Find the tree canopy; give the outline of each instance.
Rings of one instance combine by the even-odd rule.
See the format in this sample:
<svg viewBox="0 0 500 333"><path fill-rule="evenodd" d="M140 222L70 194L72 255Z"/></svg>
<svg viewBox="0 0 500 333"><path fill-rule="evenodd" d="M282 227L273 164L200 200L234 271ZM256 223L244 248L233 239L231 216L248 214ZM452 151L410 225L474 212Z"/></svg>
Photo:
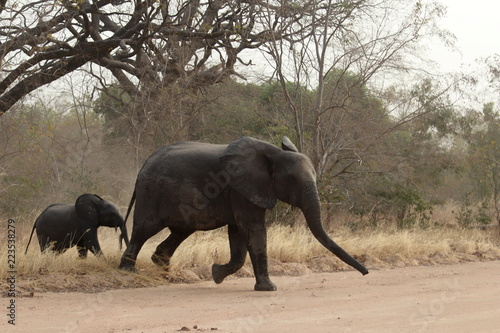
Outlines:
<svg viewBox="0 0 500 333"><path fill-rule="evenodd" d="M0 83L0 114L5 112L27 94L76 70L84 68L91 73L105 86L108 72L139 104L155 100L162 90L175 85L191 89L220 82L235 74L235 64L252 62L239 57L244 50L259 48L269 40L271 33L276 38L291 38L288 34L276 28L278 22L284 26L298 25L305 30L309 24L304 18L311 10L312 2L249 1L195 0L174 1L78 0L64 0L51 2L15 0L0 3L0 54L3 74Z"/></svg>
<svg viewBox="0 0 500 333"><path fill-rule="evenodd" d="M427 60L422 50L427 37L437 36L450 43L450 35L436 24L444 13L444 7L433 1L393 0L300 0L296 1L156 0L72 0L48 1L0 0L0 176L0 210L10 210L18 202L30 202L48 193L55 197L94 189L129 199L129 190L142 162L156 147L180 140L198 140L223 143L248 134L277 144L284 134L290 136L300 150L311 157L317 171L321 195L327 209L341 207L362 218L368 216L374 224L390 215L395 216L401 225L426 221L433 203L474 193L477 200L492 198L500 220L497 141L499 116L494 104L484 100L484 110L456 106L452 97L462 77L446 77L447 81L419 66ZM64 76L81 77L77 84L88 88L85 93L73 94L71 103L60 109L24 97L50 83L59 84ZM498 87L498 58L491 57L486 64L491 86ZM258 70L260 80L245 80L249 67Z"/></svg>

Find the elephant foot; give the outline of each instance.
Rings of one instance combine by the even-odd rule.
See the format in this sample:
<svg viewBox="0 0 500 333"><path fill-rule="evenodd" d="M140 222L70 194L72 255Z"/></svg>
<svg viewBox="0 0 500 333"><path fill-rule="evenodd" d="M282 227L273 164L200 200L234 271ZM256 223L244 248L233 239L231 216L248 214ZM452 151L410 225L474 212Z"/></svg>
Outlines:
<svg viewBox="0 0 500 333"><path fill-rule="evenodd" d="M78 256L80 259L84 259L87 258L87 250L85 249L79 248L78 251Z"/></svg>
<svg viewBox="0 0 500 333"><path fill-rule="evenodd" d="M215 283L218 284L222 283L226 276L227 276L226 271L224 265L214 264L212 266L212 276Z"/></svg>
<svg viewBox="0 0 500 333"><path fill-rule="evenodd" d="M170 257L169 257L158 255L155 252L150 259L158 266L163 269L167 271L169 270L170 262Z"/></svg>
<svg viewBox="0 0 500 333"><path fill-rule="evenodd" d="M259 291L275 291L277 290L277 286L269 280L268 281L262 282L257 282L254 287L254 290Z"/></svg>
<svg viewBox="0 0 500 333"><path fill-rule="evenodd" d="M126 257L123 257L120 264L119 269L122 270L130 272L137 273L137 269L135 267L135 260L132 260Z"/></svg>
<svg viewBox="0 0 500 333"><path fill-rule="evenodd" d="M138 271L136 267L134 266L124 266L120 265L119 268L121 270L133 273L138 273Z"/></svg>

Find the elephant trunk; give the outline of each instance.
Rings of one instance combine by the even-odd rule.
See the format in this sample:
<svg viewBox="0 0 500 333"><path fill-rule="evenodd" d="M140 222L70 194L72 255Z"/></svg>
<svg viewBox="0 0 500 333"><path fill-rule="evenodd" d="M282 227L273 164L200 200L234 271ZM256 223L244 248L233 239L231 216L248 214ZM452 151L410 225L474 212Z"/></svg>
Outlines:
<svg viewBox="0 0 500 333"><path fill-rule="evenodd" d="M306 219L309 228L317 240L326 248L347 264L356 269L364 275L368 274L368 270L360 263L346 252L329 237L322 226L321 217L320 200L315 182L312 182L306 186L304 191L302 194L302 201L300 207Z"/></svg>

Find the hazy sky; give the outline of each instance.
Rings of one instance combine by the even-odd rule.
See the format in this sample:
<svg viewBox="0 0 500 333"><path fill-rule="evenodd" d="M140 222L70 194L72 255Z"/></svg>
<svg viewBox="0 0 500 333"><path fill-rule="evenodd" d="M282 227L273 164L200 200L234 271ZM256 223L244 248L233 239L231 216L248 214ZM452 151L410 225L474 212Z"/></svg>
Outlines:
<svg viewBox="0 0 500 333"><path fill-rule="evenodd" d="M462 54L455 54L447 52L444 50L436 50L436 56L440 59L434 59L442 65L443 70L448 71L458 70L462 66L469 67L477 58L484 58L495 54L500 54L500 1L494 0L439 0L448 8L446 17L441 21L442 27L452 32L457 38L456 45Z"/></svg>

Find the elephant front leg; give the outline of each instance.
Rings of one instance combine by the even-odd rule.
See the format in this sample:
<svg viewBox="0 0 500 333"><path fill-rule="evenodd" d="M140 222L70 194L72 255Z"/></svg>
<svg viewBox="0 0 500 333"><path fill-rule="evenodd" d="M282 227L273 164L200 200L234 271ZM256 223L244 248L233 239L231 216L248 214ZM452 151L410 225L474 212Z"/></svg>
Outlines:
<svg viewBox="0 0 500 333"><path fill-rule="evenodd" d="M267 243L267 235L263 220L261 223L253 224L249 225L249 230L248 249L252 263L256 282L254 289L258 291L276 291L277 289L276 285L270 280L268 270Z"/></svg>
<svg viewBox="0 0 500 333"><path fill-rule="evenodd" d="M88 250L85 246L85 243L82 241L81 241L77 243L77 249L79 257L79 258L84 259L87 257Z"/></svg>
<svg viewBox="0 0 500 333"><path fill-rule="evenodd" d="M99 241L98 243L97 229L90 229L85 233L83 237L84 243L84 247L85 247L89 250L96 256L103 256L103 253L100 246Z"/></svg>
<svg viewBox="0 0 500 333"><path fill-rule="evenodd" d="M217 264L212 265L212 274L214 281L218 284L222 283L227 276L236 272L244 265L246 257L247 251L246 241L247 239L247 232L244 227L239 227L236 225L228 225L228 231L231 257L229 263L223 265Z"/></svg>

